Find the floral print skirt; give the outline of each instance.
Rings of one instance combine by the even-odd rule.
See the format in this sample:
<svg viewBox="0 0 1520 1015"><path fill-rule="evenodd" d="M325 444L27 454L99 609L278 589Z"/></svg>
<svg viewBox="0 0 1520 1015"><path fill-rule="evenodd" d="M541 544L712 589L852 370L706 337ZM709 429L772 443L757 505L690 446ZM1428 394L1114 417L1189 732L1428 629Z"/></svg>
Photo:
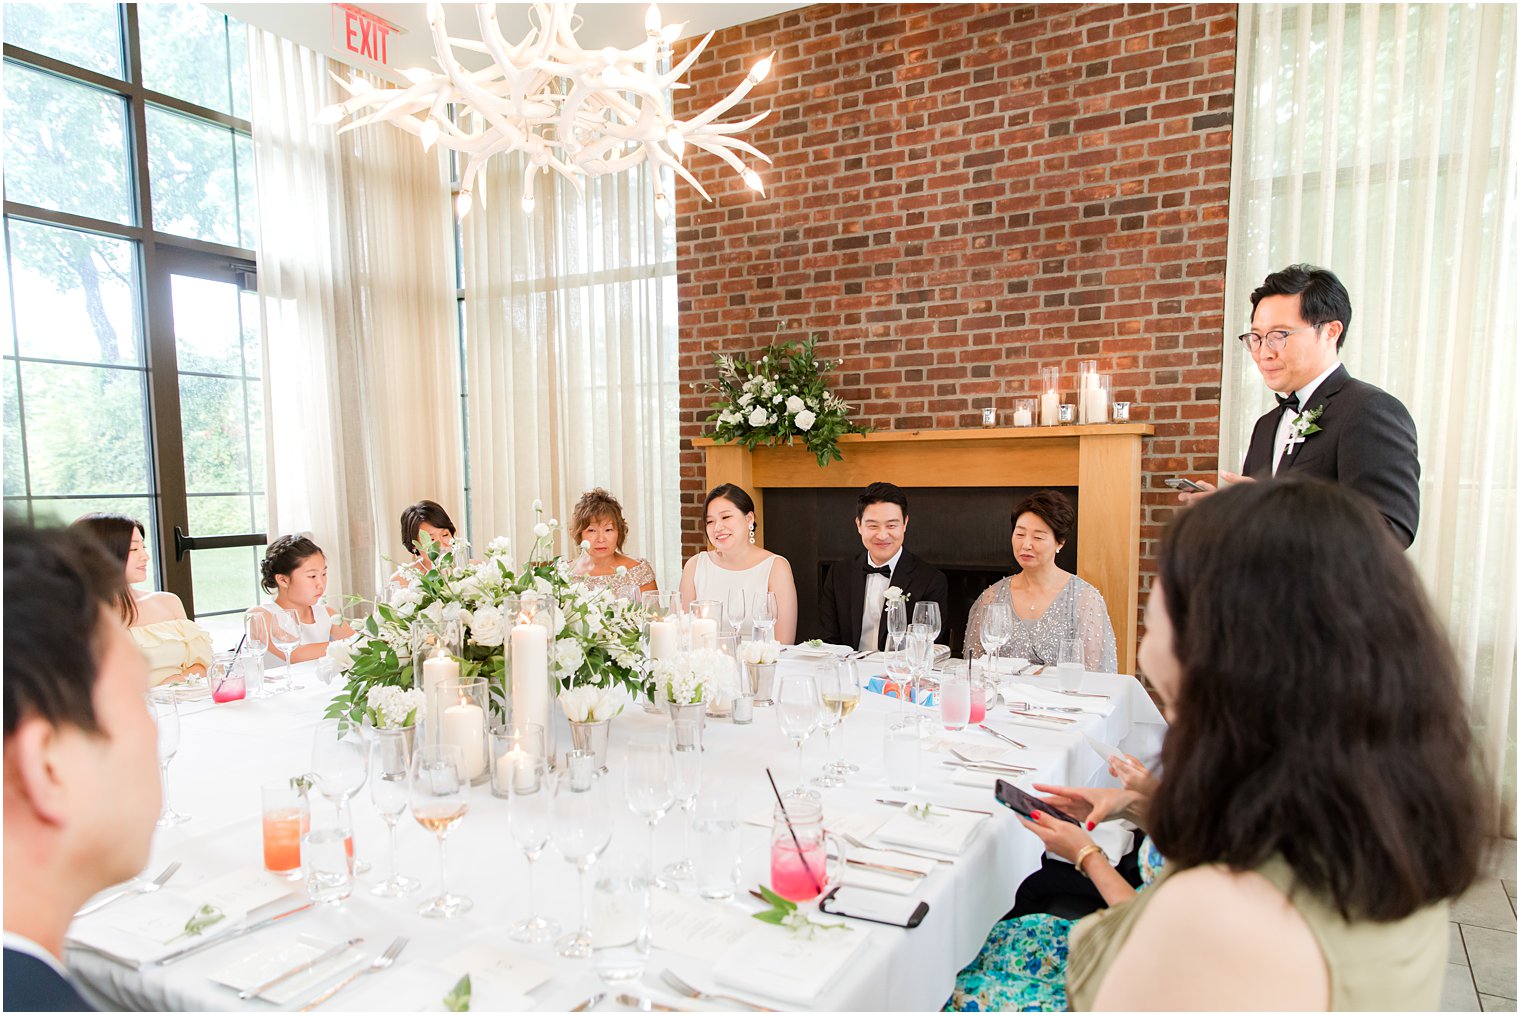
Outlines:
<svg viewBox="0 0 1520 1015"><path fill-rule="evenodd" d="M1063 1011L1067 1010L1066 975L1068 940L1073 922L1046 914L1036 914L999 922L994 926L976 959L958 974L954 990L944 1011Z"/></svg>

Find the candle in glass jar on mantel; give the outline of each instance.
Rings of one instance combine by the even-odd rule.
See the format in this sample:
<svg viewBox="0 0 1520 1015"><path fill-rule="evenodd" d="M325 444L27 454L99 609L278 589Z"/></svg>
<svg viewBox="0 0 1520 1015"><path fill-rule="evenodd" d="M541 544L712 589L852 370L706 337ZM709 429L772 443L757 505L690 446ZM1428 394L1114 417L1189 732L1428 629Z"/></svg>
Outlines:
<svg viewBox="0 0 1520 1015"><path fill-rule="evenodd" d="M1060 401L1060 368L1053 366L1042 368L1042 394L1040 400L1040 426L1054 426L1058 424Z"/></svg>

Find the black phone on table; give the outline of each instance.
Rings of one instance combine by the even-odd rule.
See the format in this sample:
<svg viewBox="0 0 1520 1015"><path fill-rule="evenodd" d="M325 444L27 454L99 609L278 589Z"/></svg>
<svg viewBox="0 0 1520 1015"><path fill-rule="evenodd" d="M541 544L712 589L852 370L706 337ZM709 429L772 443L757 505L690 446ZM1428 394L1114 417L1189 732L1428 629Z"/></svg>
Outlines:
<svg viewBox="0 0 1520 1015"><path fill-rule="evenodd" d="M819 902L819 911L824 913L909 929L919 926L930 910L928 902L846 886L837 886L829 891Z"/></svg>
<svg viewBox="0 0 1520 1015"><path fill-rule="evenodd" d="M1049 814L1058 819L1081 827L1081 822L1062 811L1042 801L1003 779L998 779L995 788L996 800L1023 816L1032 820L1032 812L1036 810Z"/></svg>

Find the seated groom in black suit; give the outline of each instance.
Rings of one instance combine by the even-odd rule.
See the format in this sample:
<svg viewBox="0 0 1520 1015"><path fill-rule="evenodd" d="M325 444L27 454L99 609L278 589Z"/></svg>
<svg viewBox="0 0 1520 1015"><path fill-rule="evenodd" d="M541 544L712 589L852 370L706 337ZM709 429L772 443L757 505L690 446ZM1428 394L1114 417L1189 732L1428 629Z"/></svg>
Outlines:
<svg viewBox="0 0 1520 1015"><path fill-rule="evenodd" d="M6 1010L75 1011L90 1008L69 980L60 960L65 934L76 910L94 893L136 875L146 863L161 802L156 727L143 699L149 685L147 662L119 618L117 599L127 594L121 567L88 534L67 530L40 531L7 522L4 529L4 1005Z"/></svg>
<svg viewBox="0 0 1520 1015"><path fill-rule="evenodd" d="M1368 497L1384 517L1393 536L1406 548L1413 542L1418 526L1420 504L1416 430L1411 416L1399 399L1371 384L1352 378L1337 358L1351 320L1350 294L1331 271L1309 265L1293 265L1269 275L1251 295L1253 310L1251 331L1240 336L1268 387L1277 395L1278 406L1257 420L1240 474L1220 472L1224 483L1279 477L1314 476L1347 485ZM1184 504L1204 494L1182 494ZM1204 482L1205 493L1214 488Z"/></svg>
<svg viewBox="0 0 1520 1015"><path fill-rule="evenodd" d="M930 600L939 604L943 618L948 594L945 575L902 547L909 522L907 500L900 487L880 481L869 486L858 496L856 526L866 552L832 568L819 599L823 642L854 646L861 650L878 650L886 647L885 597L888 587L897 587L907 594L910 616L913 604Z"/></svg>

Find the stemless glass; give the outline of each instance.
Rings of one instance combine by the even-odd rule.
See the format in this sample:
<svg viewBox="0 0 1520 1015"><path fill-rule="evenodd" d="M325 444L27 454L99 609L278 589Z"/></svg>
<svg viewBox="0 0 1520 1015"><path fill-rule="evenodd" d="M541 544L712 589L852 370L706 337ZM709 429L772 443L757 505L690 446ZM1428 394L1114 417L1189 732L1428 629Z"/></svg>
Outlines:
<svg viewBox="0 0 1520 1015"><path fill-rule="evenodd" d="M810 735L818 728L822 706L817 681L811 671L800 669L788 669L778 674L776 694L778 724L782 732L795 743L798 753L798 773L797 787L788 794L795 796L813 796L806 786L804 770L803 745Z"/></svg>
<svg viewBox="0 0 1520 1015"><path fill-rule="evenodd" d="M966 661L950 660L944 667L940 681L940 705L942 722L946 730L955 731L963 730L969 724L972 706L972 693L971 682L973 678Z"/></svg>
<svg viewBox="0 0 1520 1015"><path fill-rule="evenodd" d="M371 799L387 827L389 850L388 877L371 888L372 894L384 897L401 897L422 887L419 879L400 874L397 863L396 832L399 819L406 810L410 800L410 760L406 731L392 729L376 729L372 749L369 788Z"/></svg>
<svg viewBox="0 0 1520 1015"><path fill-rule="evenodd" d="M447 866L445 844L448 833L463 820L469 808L466 796L468 782L464 777L463 755L459 747L452 745L431 745L416 749L411 774L411 812L416 821L437 836L439 847L440 895L418 907L422 917L447 918L470 911L473 904L470 899L450 893L447 887Z"/></svg>
<svg viewBox="0 0 1520 1015"><path fill-rule="evenodd" d="M300 689L291 682L292 671L290 657L295 649L300 643L300 626L295 611L270 606L264 608L268 619L269 638L273 647L285 659L285 667L281 678L284 682L282 690Z"/></svg>
<svg viewBox="0 0 1520 1015"><path fill-rule="evenodd" d="M163 790L163 810L156 822L157 827L168 827L178 825L188 821L189 817L178 812L170 804L168 788L169 784L168 777L169 766L179 747L181 736L180 718L177 705L177 695L172 687L157 687L148 692L149 707L157 725L157 747Z"/></svg>
<svg viewBox="0 0 1520 1015"><path fill-rule="evenodd" d="M1062 639L1060 643L1057 669L1058 685L1062 691L1080 691L1085 671L1085 648L1083 640L1072 635Z"/></svg>
<svg viewBox="0 0 1520 1015"><path fill-rule="evenodd" d="M249 665L258 667L260 678L256 684L251 684L247 697L253 699L268 698L279 692L270 690L265 686L264 659L269 647L269 626L267 616L262 608L256 607L246 611L244 617L245 638L249 651Z"/></svg>
<svg viewBox="0 0 1520 1015"><path fill-rule="evenodd" d="M843 758L843 723L858 705L861 697L861 685L858 673L853 661L839 660L835 664L820 671L820 688L825 712L835 712L839 716L835 725L839 730L839 749L825 767L825 772L838 778L836 784L844 782L843 777L860 769ZM826 731L826 742L832 745L834 734L833 728Z"/></svg>
<svg viewBox="0 0 1520 1015"><path fill-rule="evenodd" d="M552 797L545 784L547 769L545 759L539 755L525 754L511 760L511 778L506 780L508 830L528 861L528 901L529 915L513 925L509 933L514 940L533 943L550 940L560 932L559 923L537 914L535 879L536 861L549 844L552 826Z"/></svg>
<svg viewBox="0 0 1520 1015"><path fill-rule="evenodd" d="M655 856L657 824L675 802L672 784L672 761L671 734L661 735L646 734L632 738L624 758L625 784L627 804L634 813L645 819L649 828L649 847L647 877L650 885L673 889L673 884L658 873Z"/></svg>
<svg viewBox="0 0 1520 1015"><path fill-rule="evenodd" d="M642 976L651 950L650 920L651 894L647 880L630 866L615 862L599 873L594 885L592 910L593 968L599 978L610 986L630 985Z"/></svg>
<svg viewBox="0 0 1520 1015"><path fill-rule="evenodd" d="M672 777L671 782L674 798L683 811L683 857L665 867L665 874L678 880L691 879L694 869L691 846L692 814L701 786L702 766L701 723L690 720L674 720L668 732L671 740Z"/></svg>
<svg viewBox="0 0 1520 1015"><path fill-rule="evenodd" d="M588 958L592 952L592 940L589 925L587 873L610 843L612 831L607 787L597 773L595 757L590 752L572 751L566 754L566 768L555 778L552 811L552 841L567 861L573 864L579 873L580 928L556 941L558 954L571 958Z"/></svg>
<svg viewBox="0 0 1520 1015"><path fill-rule="evenodd" d="M1012 639L1014 623L1011 603L994 601L984 609L981 619L980 638L982 646L988 655L992 678L995 683L999 682L997 663L1001 648Z"/></svg>

